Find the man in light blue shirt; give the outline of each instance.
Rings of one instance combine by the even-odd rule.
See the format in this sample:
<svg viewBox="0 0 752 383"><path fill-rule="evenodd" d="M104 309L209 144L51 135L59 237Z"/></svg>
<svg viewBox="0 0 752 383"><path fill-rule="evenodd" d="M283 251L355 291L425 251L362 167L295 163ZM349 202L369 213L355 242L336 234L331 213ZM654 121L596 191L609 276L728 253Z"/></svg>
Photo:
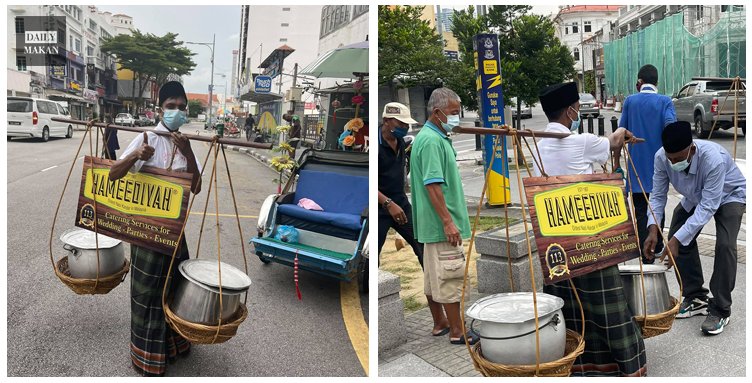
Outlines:
<svg viewBox="0 0 752 383"><path fill-rule="evenodd" d="M632 195L639 239L644 242L647 236L648 201L653 188L652 177L654 170L654 155L661 147L661 134L667 125L676 121L676 115L671 98L657 93L658 73L656 66L648 64L641 67L638 73L637 89L638 93L628 96L624 102L619 126L628 130L638 137L645 138L645 143L629 145L629 153L635 169L628 163L626 167L628 182L627 186ZM663 245L658 243L658 252L662 251ZM648 263L652 262L643 257L643 262ZM640 177L639 183L634 169ZM661 220L660 226L662 230L664 225Z"/></svg>
<svg viewBox="0 0 752 383"><path fill-rule="evenodd" d="M655 215L649 214L648 219L649 234L644 247L644 256L654 259L659 230L657 224L663 218L669 183L684 197L675 209L669 231L668 249L674 257L682 278L684 299L677 317L686 318L696 315L709 315L700 327L704 333L712 335L719 334L729 322L731 305L731 293L734 289L737 264L736 242L746 204L746 180L727 151L719 145L710 141L692 140L691 125L687 122L677 122L667 126L662 133L662 148L655 154L655 169L653 179L653 192L650 198L650 206ZM709 286L714 298L707 300L708 289L703 287L704 281L696 239L702 229L712 217L716 221L716 241L713 271Z"/></svg>

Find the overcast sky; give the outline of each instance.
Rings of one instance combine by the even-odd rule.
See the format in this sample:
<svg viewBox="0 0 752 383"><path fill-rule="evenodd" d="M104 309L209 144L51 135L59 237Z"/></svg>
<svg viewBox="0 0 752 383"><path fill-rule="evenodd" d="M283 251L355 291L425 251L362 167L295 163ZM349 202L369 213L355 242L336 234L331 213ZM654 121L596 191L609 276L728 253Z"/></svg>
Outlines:
<svg viewBox="0 0 752 383"><path fill-rule="evenodd" d="M207 42L212 43L212 33L216 33L215 58L215 90L220 93L224 91L220 86L224 87L225 80L220 76L216 76L217 73L227 73L227 87L230 87L232 64L232 50L238 49L240 25L240 5L226 6L176 6L149 6L99 5L98 10L127 14L133 18L134 27L144 32L149 32L160 36L170 32L177 33L180 41ZM210 62L211 50L203 45L185 45L196 54L192 60L197 64L191 75L183 77L186 92L207 93L210 80L211 66Z"/></svg>

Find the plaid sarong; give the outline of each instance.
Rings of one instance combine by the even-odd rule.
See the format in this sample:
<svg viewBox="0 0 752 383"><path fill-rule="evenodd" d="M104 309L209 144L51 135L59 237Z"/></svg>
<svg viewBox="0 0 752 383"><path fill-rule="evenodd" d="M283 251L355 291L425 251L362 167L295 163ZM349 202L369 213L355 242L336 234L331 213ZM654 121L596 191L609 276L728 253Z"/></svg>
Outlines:
<svg viewBox="0 0 752 383"><path fill-rule="evenodd" d="M139 246L131 245L131 358L134 368L144 375L162 375L166 372L167 362L172 362L180 354L187 354L190 350L190 343L174 332L166 323L162 305L162 293L172 254L161 254ZM183 240L172 269L173 277L180 261L188 259L187 243ZM168 288L168 294L172 293L174 287L172 283Z"/></svg>
<svg viewBox="0 0 752 383"><path fill-rule="evenodd" d="M576 361L572 369L572 376L646 376L646 355L644 343L639 327L633 320L623 289L618 267L613 266L572 279L582 303L586 322L585 329L585 351ZM581 332L581 317L578 304L567 280L544 287L544 292L560 297L566 302L562 310L566 319L566 327L579 333Z"/></svg>

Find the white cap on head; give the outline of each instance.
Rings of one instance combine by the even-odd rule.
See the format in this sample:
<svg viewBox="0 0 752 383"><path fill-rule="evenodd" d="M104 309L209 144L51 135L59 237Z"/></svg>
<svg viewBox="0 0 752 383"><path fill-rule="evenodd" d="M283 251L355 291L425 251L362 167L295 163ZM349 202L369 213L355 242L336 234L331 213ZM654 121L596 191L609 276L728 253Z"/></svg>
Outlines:
<svg viewBox="0 0 752 383"><path fill-rule="evenodd" d="M394 118L404 123L409 124L417 124L418 122L411 117L410 110L403 104L395 102L392 102L385 105L383 113L381 118Z"/></svg>

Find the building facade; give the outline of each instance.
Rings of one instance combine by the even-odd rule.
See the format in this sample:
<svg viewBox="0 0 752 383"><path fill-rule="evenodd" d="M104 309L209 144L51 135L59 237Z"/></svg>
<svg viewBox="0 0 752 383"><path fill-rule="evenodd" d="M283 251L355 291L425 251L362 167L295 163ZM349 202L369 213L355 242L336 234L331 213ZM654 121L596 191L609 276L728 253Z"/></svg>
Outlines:
<svg viewBox="0 0 752 383"><path fill-rule="evenodd" d="M8 7L7 17L8 21L7 41L8 73L9 78L8 95L24 95L55 100L67 107L74 118L85 119L100 115L107 110L114 112L119 104L117 97L117 75L115 71L115 58L104 55L99 49L102 40L114 34L114 30L97 11L95 7L74 5L17 5ZM58 16L65 20L65 41L59 41L60 48L57 54L50 54L33 62L28 62L21 47L16 47L16 35L26 31L27 17L41 17L43 16Z"/></svg>
<svg viewBox="0 0 752 383"><path fill-rule="evenodd" d="M573 6L562 6L553 18L556 29L556 35L563 44L568 47L574 58L574 67L577 72L575 80L578 84L578 89L582 92L596 94L598 90L592 85L598 82L585 82L586 72L590 72L588 76L594 76L595 65L593 60L597 46L593 44L593 38L596 32L618 18L620 5L575 5Z"/></svg>

